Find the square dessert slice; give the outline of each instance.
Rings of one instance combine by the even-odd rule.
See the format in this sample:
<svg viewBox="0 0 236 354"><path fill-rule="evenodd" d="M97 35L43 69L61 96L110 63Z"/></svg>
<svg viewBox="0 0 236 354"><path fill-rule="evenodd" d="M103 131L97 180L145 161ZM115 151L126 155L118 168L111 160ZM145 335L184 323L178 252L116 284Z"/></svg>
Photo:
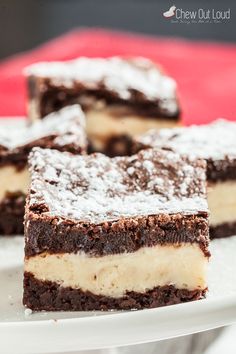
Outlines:
<svg viewBox="0 0 236 354"><path fill-rule="evenodd" d="M131 135L141 134L151 128L172 127L178 123L180 112L179 104L176 95L176 82L166 74L150 60L143 58L124 59L120 57L102 58L90 58L82 57L75 60L64 62L44 62L34 64L26 69L25 73L28 79L29 113L29 117L33 120L41 118L47 114L69 104L79 103L86 112L87 122L87 130L93 150L105 152L111 156L125 154L127 146L129 146Z"/></svg>
<svg viewBox="0 0 236 354"><path fill-rule="evenodd" d="M64 108L56 113L49 114L44 120L35 123L30 126L11 126L11 128L5 126L1 126L0 135L0 182L1 186L0 191L0 234L6 235L23 233L23 219L24 213L25 197L29 187L29 176L27 162L29 153L33 147L38 146L45 148L49 148L81 154L86 152L87 143L85 132L85 118L78 104Z"/></svg>
<svg viewBox="0 0 236 354"><path fill-rule="evenodd" d="M224 237L232 235L236 235L236 122L219 119L207 125L193 126L171 129L163 129L159 131L153 130L135 139L134 145L135 152L141 148L156 147L166 148L191 157L204 158L207 162L208 201L210 212L210 238Z"/></svg>
<svg viewBox="0 0 236 354"><path fill-rule="evenodd" d="M97 310L120 309L138 309L155 307L195 300L203 298L207 289L206 272L209 254L208 249L208 210L205 192L205 161L201 160L190 161L172 152L154 150L145 150L134 156L110 158L100 154L84 156L75 156L53 150L34 148L30 156L31 186L26 205L25 228L24 304L33 310Z"/></svg>

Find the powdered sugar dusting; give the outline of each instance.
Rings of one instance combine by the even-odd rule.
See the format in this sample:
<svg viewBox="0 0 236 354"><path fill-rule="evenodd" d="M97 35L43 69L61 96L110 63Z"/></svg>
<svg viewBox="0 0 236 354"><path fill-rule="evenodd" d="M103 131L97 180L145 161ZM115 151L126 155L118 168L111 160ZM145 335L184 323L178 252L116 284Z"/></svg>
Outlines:
<svg viewBox="0 0 236 354"><path fill-rule="evenodd" d="M169 129L163 129L159 131L153 130L137 138L137 141L147 146L166 148L170 148L179 153L184 154L192 158L199 158L210 159L214 161L220 160L224 160L225 158L234 159L236 158L236 122L228 121L224 119L219 119L207 125L192 126Z"/></svg>
<svg viewBox="0 0 236 354"><path fill-rule="evenodd" d="M42 120L32 124L31 126L26 125L20 128L18 126L14 129L11 128L10 133L8 127L1 127L0 134L0 145L9 150L13 150L42 138L51 136L55 136L53 140L55 144L62 146L73 144L83 147L87 144L85 132L85 117L79 105L75 105L66 107L55 113L50 114Z"/></svg>
<svg viewBox="0 0 236 354"><path fill-rule="evenodd" d="M171 78L163 73L149 59L138 57L131 60L126 60L119 57L103 58L90 58L82 57L78 59L65 62L44 62L33 64L25 69L25 75L32 75L40 77L49 78L54 85L58 86L62 85L66 87L73 87L74 82L82 83L87 89L96 89L97 85L101 84L108 90L115 92L121 99L128 100L131 96L131 90L136 90L146 96L149 100L154 101L158 100L162 109L175 113L178 110L176 98L176 82Z"/></svg>
<svg viewBox="0 0 236 354"><path fill-rule="evenodd" d="M53 150L34 148L30 156L30 162L32 177L30 200L30 206L34 210L43 205L44 214L77 220L98 223L125 217L152 215L163 213L171 214L175 213L194 214L208 211L205 193L205 164L200 160L191 162L172 152L161 151L153 149L144 151L130 157L118 157L111 159L101 154L96 154L88 156L74 156Z"/></svg>

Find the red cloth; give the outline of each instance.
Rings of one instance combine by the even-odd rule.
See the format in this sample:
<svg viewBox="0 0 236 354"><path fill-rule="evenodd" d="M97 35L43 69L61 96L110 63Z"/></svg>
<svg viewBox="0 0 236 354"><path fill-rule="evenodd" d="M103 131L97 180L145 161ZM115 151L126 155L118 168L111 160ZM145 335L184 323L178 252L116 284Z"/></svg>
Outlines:
<svg viewBox="0 0 236 354"><path fill-rule="evenodd" d="M160 63L170 75L176 79L179 87L179 94L183 111L183 119L186 124L207 122L219 117L224 117L236 121L236 45L201 42L193 42L184 40L148 37L96 29L89 30L77 30L49 42L29 52L21 54L4 61L0 65L0 115L25 115L26 95L25 80L22 74L22 70L25 66L38 61L47 60L65 60L74 58L81 55L91 57L98 56L105 57L115 55L121 55L146 56Z"/></svg>

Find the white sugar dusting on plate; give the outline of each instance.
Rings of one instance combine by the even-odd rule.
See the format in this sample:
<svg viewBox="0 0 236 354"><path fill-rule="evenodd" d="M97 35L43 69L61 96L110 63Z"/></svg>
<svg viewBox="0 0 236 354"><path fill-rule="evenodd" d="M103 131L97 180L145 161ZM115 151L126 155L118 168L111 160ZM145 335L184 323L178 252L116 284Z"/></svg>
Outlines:
<svg viewBox="0 0 236 354"><path fill-rule="evenodd" d="M26 308L24 312L26 318L27 317L28 317L32 315L33 311L31 309L27 308Z"/></svg>

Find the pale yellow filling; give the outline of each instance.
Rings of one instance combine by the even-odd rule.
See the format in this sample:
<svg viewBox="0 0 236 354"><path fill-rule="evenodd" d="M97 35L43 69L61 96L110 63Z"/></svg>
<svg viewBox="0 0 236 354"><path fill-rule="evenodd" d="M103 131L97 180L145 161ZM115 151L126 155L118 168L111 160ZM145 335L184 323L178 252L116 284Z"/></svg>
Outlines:
<svg viewBox="0 0 236 354"><path fill-rule="evenodd" d="M87 131L88 135L93 142L93 144L101 148L110 137L119 135L126 134L130 136L134 136L142 134L150 129L172 128L177 125L176 121L167 119L155 119L148 117L143 117L136 115L122 115L122 117L117 117L111 114L108 110L104 109L105 110L90 110L86 113Z"/></svg>
<svg viewBox="0 0 236 354"><path fill-rule="evenodd" d="M231 222L236 221L236 181L227 181L225 182L213 183L209 185L208 190L208 201L210 212L210 225L215 226L227 222Z"/></svg>
<svg viewBox="0 0 236 354"><path fill-rule="evenodd" d="M27 168L25 168L19 171L17 171L17 169L12 166L6 166L1 168L0 169L0 200L4 199L4 196L5 198L7 192L21 192L25 194L27 194L30 182L30 180L29 173Z"/></svg>
<svg viewBox="0 0 236 354"><path fill-rule="evenodd" d="M45 253L25 259L25 271L32 273L37 279L45 281L46 280L58 283L62 286L91 292L95 294L114 297L120 297L124 295L126 291L133 291L142 293L157 286L174 285L178 288L192 290L206 288L206 279L207 259L197 244L184 244L177 246L163 246L159 245L152 247L144 247L133 253L127 253L97 257L88 257L85 253L71 254L49 254Z"/></svg>
<svg viewBox="0 0 236 354"><path fill-rule="evenodd" d="M38 99L30 99L28 102L28 115L31 122L36 122L36 121L41 119L39 109L39 103Z"/></svg>

